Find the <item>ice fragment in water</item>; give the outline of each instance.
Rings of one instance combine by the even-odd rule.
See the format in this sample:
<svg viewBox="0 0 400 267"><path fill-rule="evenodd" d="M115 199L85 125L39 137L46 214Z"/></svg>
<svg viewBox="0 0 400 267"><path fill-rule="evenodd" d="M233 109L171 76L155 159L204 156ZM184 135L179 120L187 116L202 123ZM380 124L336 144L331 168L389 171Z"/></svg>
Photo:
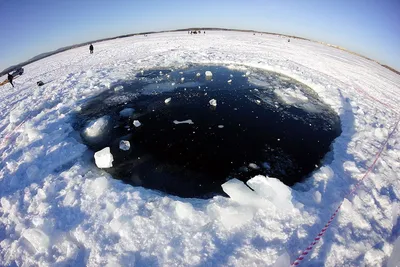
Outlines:
<svg viewBox="0 0 400 267"><path fill-rule="evenodd" d="M119 147L121 150L128 151L130 148L130 142L125 140L121 140L119 146Z"/></svg>
<svg viewBox="0 0 400 267"><path fill-rule="evenodd" d="M231 79L226 82L230 83L232 82L232 81Z"/></svg>
<svg viewBox="0 0 400 267"><path fill-rule="evenodd" d="M104 116L100 118L93 121L89 122L84 130L84 134L86 137L93 138L100 136L108 130L110 126L109 119L110 119L109 116Z"/></svg>
<svg viewBox="0 0 400 267"><path fill-rule="evenodd" d="M190 119L182 121L174 120L173 123L176 124L194 124L194 122Z"/></svg>
<svg viewBox="0 0 400 267"><path fill-rule="evenodd" d="M210 105L215 107L216 105L217 107L217 101L215 99L211 99L209 102Z"/></svg>
<svg viewBox="0 0 400 267"><path fill-rule="evenodd" d="M257 170L259 169L259 166L254 163L250 163L248 166L252 169Z"/></svg>
<svg viewBox="0 0 400 267"><path fill-rule="evenodd" d="M224 129L224 125L218 125L218 128L222 129L223 127Z"/></svg>
<svg viewBox="0 0 400 267"><path fill-rule="evenodd" d="M135 127L140 127L141 126L141 122L140 124L139 120L135 120L134 119L133 124Z"/></svg>
<svg viewBox="0 0 400 267"><path fill-rule="evenodd" d="M200 77L201 75L202 74L198 73L197 72L196 77Z"/></svg>
<svg viewBox="0 0 400 267"><path fill-rule="evenodd" d="M134 113L134 109L132 108L127 108L123 110L119 113L121 117L129 117Z"/></svg>
<svg viewBox="0 0 400 267"><path fill-rule="evenodd" d="M206 71L205 74L206 77L212 77L212 75L213 75L211 71Z"/></svg>
<svg viewBox="0 0 400 267"><path fill-rule="evenodd" d="M114 159L113 160L113 156L110 151L110 147L107 147L99 151L94 154L95 162L98 168L109 168L113 166L112 163Z"/></svg>
<svg viewBox="0 0 400 267"><path fill-rule="evenodd" d="M163 101L167 104L171 101L171 97L164 100L166 101Z"/></svg>

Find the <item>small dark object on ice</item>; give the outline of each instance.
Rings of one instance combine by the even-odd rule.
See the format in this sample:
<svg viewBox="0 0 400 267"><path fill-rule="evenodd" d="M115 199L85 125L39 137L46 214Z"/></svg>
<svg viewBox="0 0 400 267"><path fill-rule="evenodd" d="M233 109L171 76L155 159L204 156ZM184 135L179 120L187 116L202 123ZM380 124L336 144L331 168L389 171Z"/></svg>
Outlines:
<svg viewBox="0 0 400 267"><path fill-rule="evenodd" d="M94 48L92 44L91 43L89 47L90 53L90 54L94 54L93 53Z"/></svg>
<svg viewBox="0 0 400 267"><path fill-rule="evenodd" d="M8 82L12 85L13 88L14 86L14 85L12 81L13 81L13 75L12 75L8 73L7 78Z"/></svg>
<svg viewBox="0 0 400 267"><path fill-rule="evenodd" d="M39 86L43 86L44 84L42 81L38 81L37 84Z"/></svg>

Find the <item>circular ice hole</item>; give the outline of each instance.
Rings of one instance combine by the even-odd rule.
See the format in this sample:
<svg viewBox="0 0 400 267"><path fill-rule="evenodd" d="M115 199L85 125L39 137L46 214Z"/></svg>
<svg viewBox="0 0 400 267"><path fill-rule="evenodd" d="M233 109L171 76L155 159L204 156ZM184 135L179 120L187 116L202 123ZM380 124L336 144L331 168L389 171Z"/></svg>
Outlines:
<svg viewBox="0 0 400 267"><path fill-rule="evenodd" d="M135 80L126 82L121 92L107 91L87 103L78 111L76 129L83 133L83 141L95 152L105 147L109 147L114 159L111 168L106 169L114 178L122 180L135 186L140 186L183 197L195 197L204 198L223 193L221 186L227 179L236 178L246 181L259 174L277 178L289 186L302 181L321 164L333 141L340 133L340 119L309 87L283 75L258 69L238 70L230 69L220 66L194 66L186 69L176 70L167 69L157 70L147 70L137 73ZM131 116L123 116L119 113L125 109L135 109ZM130 143L129 150L126 145L122 140ZM231 83L227 83L232 77L236 77Z"/></svg>

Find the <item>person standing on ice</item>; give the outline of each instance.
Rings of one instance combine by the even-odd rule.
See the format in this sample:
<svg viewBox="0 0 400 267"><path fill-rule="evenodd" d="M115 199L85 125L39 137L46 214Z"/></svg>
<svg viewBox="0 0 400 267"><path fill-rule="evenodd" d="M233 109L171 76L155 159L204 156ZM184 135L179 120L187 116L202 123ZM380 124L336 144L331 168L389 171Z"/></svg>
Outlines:
<svg viewBox="0 0 400 267"><path fill-rule="evenodd" d="M9 82L12 86L13 88L14 86L12 80L13 82L13 76L12 75L8 73L8 74L7 78Z"/></svg>
<svg viewBox="0 0 400 267"><path fill-rule="evenodd" d="M90 53L90 54L94 54L93 53L94 48L92 44L91 43L89 47Z"/></svg>

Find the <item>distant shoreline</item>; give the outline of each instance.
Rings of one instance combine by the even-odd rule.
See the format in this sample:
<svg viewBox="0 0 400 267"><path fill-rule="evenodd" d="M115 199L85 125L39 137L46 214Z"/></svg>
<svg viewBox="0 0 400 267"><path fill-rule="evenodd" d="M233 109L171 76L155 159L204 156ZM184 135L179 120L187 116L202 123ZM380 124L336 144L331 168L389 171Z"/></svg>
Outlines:
<svg viewBox="0 0 400 267"><path fill-rule="evenodd" d="M193 28L178 29L174 30L156 31L145 32L123 35L107 38L100 39L77 44L64 47L48 52L40 54L28 60L18 64L9 67L0 72L0 77L12 71L17 68L22 67L34 62L59 53L72 49L88 45L91 43L95 43L117 39L121 38L125 38L134 36L151 34L160 33L188 31L194 30L207 31L227 31L246 32L253 33L274 35L287 37L288 38L305 40L318 43L325 45L356 55L374 62L391 71L399 75L400 75L400 71L397 70L389 66L382 64L377 61L362 55L338 46L326 43L305 38L301 37L282 34L270 32L266 32L251 30L230 29L222 28L213 28L191 27Z"/></svg>

